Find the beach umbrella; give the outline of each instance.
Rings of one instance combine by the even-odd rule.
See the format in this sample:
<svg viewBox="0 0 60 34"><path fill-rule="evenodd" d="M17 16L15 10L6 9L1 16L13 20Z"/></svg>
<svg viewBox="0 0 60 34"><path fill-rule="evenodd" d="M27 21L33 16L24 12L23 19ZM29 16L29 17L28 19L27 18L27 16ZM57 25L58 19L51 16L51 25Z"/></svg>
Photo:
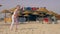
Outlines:
<svg viewBox="0 0 60 34"><path fill-rule="evenodd" d="M12 8L8 10L11 12L15 12L13 11L17 8Z"/></svg>
<svg viewBox="0 0 60 34"><path fill-rule="evenodd" d="M23 14L31 14L31 12L29 11L24 11Z"/></svg>
<svg viewBox="0 0 60 34"><path fill-rule="evenodd" d="M34 12L31 14L38 15L39 15L39 13L35 11L36 12Z"/></svg>
<svg viewBox="0 0 60 34"><path fill-rule="evenodd" d="M41 15L38 15L44 17L46 14L46 12L43 12L43 11L39 13Z"/></svg>
<svg viewBox="0 0 60 34"><path fill-rule="evenodd" d="M5 24L6 22L6 13L12 13L8 10L4 10L0 13L5 13Z"/></svg>
<svg viewBox="0 0 60 34"><path fill-rule="evenodd" d="M29 11L25 11L24 13L23 11L24 17L27 17L29 22L29 14L31 14L31 12Z"/></svg>
<svg viewBox="0 0 60 34"><path fill-rule="evenodd" d="M50 14L46 14L45 17L50 17Z"/></svg>
<svg viewBox="0 0 60 34"><path fill-rule="evenodd" d="M29 24L29 14L25 14L24 17L24 18L27 17L27 20Z"/></svg>
<svg viewBox="0 0 60 34"><path fill-rule="evenodd" d="M37 16L39 16L39 14L36 10L35 12L31 13L36 16L36 22L37 20Z"/></svg>
<svg viewBox="0 0 60 34"><path fill-rule="evenodd" d="M50 12L45 8L47 7L42 7L38 9L35 11L42 12Z"/></svg>
<svg viewBox="0 0 60 34"><path fill-rule="evenodd" d="M12 13L8 10L2 10L2 13Z"/></svg>
<svg viewBox="0 0 60 34"><path fill-rule="evenodd" d="M43 19L46 13L42 11L39 13L40 19L42 17L41 21L42 19L42 23L43 23Z"/></svg>
<svg viewBox="0 0 60 34"><path fill-rule="evenodd" d="M51 15L57 16L58 14L53 11L52 11L47 12Z"/></svg>

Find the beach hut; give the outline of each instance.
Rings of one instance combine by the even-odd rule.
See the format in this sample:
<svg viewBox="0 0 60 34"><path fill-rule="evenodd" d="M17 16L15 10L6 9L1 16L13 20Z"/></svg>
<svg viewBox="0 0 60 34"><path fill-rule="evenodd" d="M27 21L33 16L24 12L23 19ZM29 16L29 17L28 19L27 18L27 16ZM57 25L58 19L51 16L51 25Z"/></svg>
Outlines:
<svg viewBox="0 0 60 34"><path fill-rule="evenodd" d="M40 20L42 21L42 25L43 23L44 17L46 13L44 12L40 12L39 14Z"/></svg>
<svg viewBox="0 0 60 34"><path fill-rule="evenodd" d="M53 11L52 11L47 12L51 15L57 16L58 14Z"/></svg>
<svg viewBox="0 0 60 34"><path fill-rule="evenodd" d="M38 10L39 16L39 17L43 24L44 15L45 17L46 13L50 12L45 8L47 7L42 7L36 10L37 12Z"/></svg>
<svg viewBox="0 0 60 34"><path fill-rule="evenodd" d="M40 12L44 12L48 13L49 11L45 8L47 7L42 7L36 10L36 11Z"/></svg>
<svg viewBox="0 0 60 34"><path fill-rule="evenodd" d="M43 17L48 19L46 20L45 20L47 24L50 24L51 22L51 15L49 13L45 13L47 14Z"/></svg>
<svg viewBox="0 0 60 34"><path fill-rule="evenodd" d="M31 12L27 10L23 12L24 19L25 17L29 23L29 14L31 14Z"/></svg>
<svg viewBox="0 0 60 34"><path fill-rule="evenodd" d="M36 16L36 22L38 19L39 13L36 11L35 10L32 14Z"/></svg>
<svg viewBox="0 0 60 34"><path fill-rule="evenodd" d="M51 20L50 18L51 22L52 23L57 23L57 18L56 17L58 14L52 11L47 12L49 13L51 17L50 16Z"/></svg>

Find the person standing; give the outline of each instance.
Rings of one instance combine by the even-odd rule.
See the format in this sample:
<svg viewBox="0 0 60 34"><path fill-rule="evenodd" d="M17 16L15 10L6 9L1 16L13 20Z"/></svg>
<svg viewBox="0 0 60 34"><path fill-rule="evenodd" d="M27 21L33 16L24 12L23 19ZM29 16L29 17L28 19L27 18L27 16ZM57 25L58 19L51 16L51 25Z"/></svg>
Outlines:
<svg viewBox="0 0 60 34"><path fill-rule="evenodd" d="M16 24L16 28L17 30L18 20L18 14L20 10L20 5L17 5L15 10L14 11L14 12L12 16L12 22L10 28L12 31L14 23Z"/></svg>

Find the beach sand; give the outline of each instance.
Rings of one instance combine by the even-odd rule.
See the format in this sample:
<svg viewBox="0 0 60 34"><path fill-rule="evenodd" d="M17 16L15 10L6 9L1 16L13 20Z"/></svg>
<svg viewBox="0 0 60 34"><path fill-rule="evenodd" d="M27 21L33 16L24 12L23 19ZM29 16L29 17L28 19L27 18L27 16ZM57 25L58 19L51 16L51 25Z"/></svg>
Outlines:
<svg viewBox="0 0 60 34"><path fill-rule="evenodd" d="M10 24L6 24L3 22L2 24L0 21L0 34L60 34L60 24L46 24L36 23L38 22L34 23L33 22L25 24L20 24L18 25L18 29L16 31L15 26L14 24L13 30L10 30ZM4 23L4 24L3 25L3 23Z"/></svg>

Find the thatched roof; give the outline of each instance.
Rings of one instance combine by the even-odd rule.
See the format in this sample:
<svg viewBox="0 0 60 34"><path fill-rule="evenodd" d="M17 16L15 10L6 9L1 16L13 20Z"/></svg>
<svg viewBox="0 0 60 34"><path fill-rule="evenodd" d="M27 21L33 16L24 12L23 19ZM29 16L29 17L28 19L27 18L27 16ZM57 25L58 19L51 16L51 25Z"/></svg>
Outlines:
<svg viewBox="0 0 60 34"><path fill-rule="evenodd" d="M15 12L13 11L17 8L13 8L9 9L11 12Z"/></svg>
<svg viewBox="0 0 60 34"><path fill-rule="evenodd" d="M39 12L43 11L41 12L47 12L49 11L45 8L47 7L42 7L40 8L36 11L41 11Z"/></svg>
<svg viewBox="0 0 60 34"><path fill-rule="evenodd" d="M56 17L59 21L60 19L60 15L57 15Z"/></svg>
<svg viewBox="0 0 60 34"><path fill-rule="evenodd" d="M2 10L2 13L12 13L10 11L5 9L6 10Z"/></svg>
<svg viewBox="0 0 60 34"><path fill-rule="evenodd" d="M38 15L40 14L38 12L34 12L31 14Z"/></svg>
<svg viewBox="0 0 60 34"><path fill-rule="evenodd" d="M22 13L26 14L30 14L32 12L28 11L26 11Z"/></svg>
<svg viewBox="0 0 60 34"><path fill-rule="evenodd" d="M53 11L52 11L47 12L51 15L57 16L58 14Z"/></svg>

